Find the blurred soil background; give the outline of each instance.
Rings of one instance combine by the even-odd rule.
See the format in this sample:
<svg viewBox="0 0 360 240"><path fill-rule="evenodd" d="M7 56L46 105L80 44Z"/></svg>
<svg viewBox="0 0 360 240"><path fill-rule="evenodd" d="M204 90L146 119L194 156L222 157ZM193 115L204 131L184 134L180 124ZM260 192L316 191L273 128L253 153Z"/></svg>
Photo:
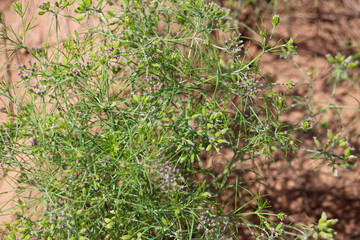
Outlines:
<svg viewBox="0 0 360 240"><path fill-rule="evenodd" d="M37 5L45 1L37 0L26 1L28 0L22 1L24 10L27 7L26 13L24 17L24 22L27 23L32 22L31 26L35 27L28 31L25 37L25 44L30 48L42 47L45 42L56 46L56 38L55 23L52 19L52 16L47 15L41 16L40 22L38 18L37 20L39 10ZM23 64L28 65L28 61L30 60L30 54L24 49L20 49L15 51L14 55L10 56L9 53L4 53L3 50L10 47L9 43L0 39L0 82L4 82L11 86L15 86L20 79L21 78L17 75L18 71L17 66ZM17 173L13 171L5 171L0 164L0 209L6 209L18 203L10 200L17 194L13 190L17 183L12 179L16 179ZM10 5L11 3L20 2L13 0L0 0L0 12L3 20L7 26L11 26L13 30L17 35L21 35L23 26L22 25L21 19L15 11ZM64 17L59 17L59 21L61 25L58 34L60 42L67 40L67 34L73 34L74 30L77 30L81 27L71 25L71 20ZM4 238L1 234L2 226L4 221L10 222L13 220L10 214L10 210L4 213L0 212L0 239ZM0 107L6 107L14 111L16 110L12 103L1 95L0 98ZM0 123L8 121L7 113L5 114L0 111ZM22 94L20 91L16 93L13 93L13 97L21 98ZM10 30L8 32L9 36L14 37ZM72 13L75 8L76 7L72 6ZM65 12L70 15L70 11ZM10 57L10 61L5 60ZM1 217L5 214L5 218ZM27 155L23 157L26 159Z"/></svg>
<svg viewBox="0 0 360 240"><path fill-rule="evenodd" d="M300 96L306 107L296 106L291 109L284 119L291 123L298 124L309 112L316 113L329 103L343 107L329 109L316 116L316 129L299 136L305 148L314 149L313 137L325 140L327 129L331 129L334 133L341 133L342 137L348 137L350 145L355 148L354 155L360 156L360 87L359 70L353 72L348 79L339 82L332 97L334 79L331 75L332 69L326 58L327 54L335 55L339 52L346 57L360 53L360 0L222 0L221 5L230 9L237 17L240 32L244 35L254 37L253 33L246 28L244 23L259 33L259 28L272 32L271 18L275 13L280 15L280 23L275 31L274 40L287 39L296 35L298 56L285 60L274 54L265 55L260 62L261 71L271 81L286 82L292 79L296 84L296 88L291 92L291 96ZM338 176L334 177L331 169L325 166L317 168L318 163L310 159L312 155L305 152L300 152L289 156L286 162L281 157L274 163L270 162L263 172L263 186L254 185L253 188L259 188L269 201L273 212L283 212L288 214L288 222L309 224L319 219L324 210L330 218L338 218L339 222L334 227L338 234L335 239L355 240L360 238L360 167L356 165L351 169L339 169ZM1 52L0 61L0 78L15 84L19 80L15 66L26 62L30 55L25 50L18 50L9 64L5 64L6 55ZM27 42L30 47L39 47L45 42L55 42L55 33L47 30L51 23L50 17L48 21L42 20L41 25L29 31ZM21 30L21 22L9 5L14 0L0 0L0 8L4 21L17 31ZM8 181L4 171L0 170L0 204L8 201L13 194L4 194L15 184ZM67 34L73 32L75 28L66 20L62 18L63 32L58 33L65 39ZM29 13L25 19L29 20L37 10L36 5L42 1L29 1ZM0 107L11 106L1 98ZM255 53L259 50L255 46L248 50ZM5 122L6 116L0 113L0 120ZM295 101L287 103L291 105Z"/></svg>
<svg viewBox="0 0 360 240"><path fill-rule="evenodd" d="M241 1L231 0L224 0L222 5L236 12L239 23L240 31L244 36L255 36L241 24L245 23L257 32L264 29L271 33L272 28L271 19L274 14L279 14L280 22L275 31L274 40L289 40L294 35L298 54L290 60L282 59L278 56L267 54L262 59L260 65L262 74L272 73L269 78L283 83L291 80L296 83L296 87L290 95L303 97L301 101L309 106L296 106L290 109L284 120L294 124L298 123L308 115L310 111L315 114L329 103L340 107L327 110L315 116L317 127L308 134L299 135L299 139L303 142L304 148L314 149L313 137L326 140L327 129L331 129L335 134L340 132L342 137L348 137L350 145L355 148L354 154L359 158L360 146L360 81L359 68L352 72L350 78L339 81L332 97L332 93L335 79L331 74L333 70L331 65L326 60L328 54L335 56L338 52L345 56L359 56L360 48L360 0L254 0ZM325 166L317 168L318 163L310 159L313 154L298 151L296 155L290 155L285 163L281 157L275 164L269 162L269 167L263 172L265 183L261 188L262 192L267 195L272 211L288 213L290 222L309 224L319 219L323 210L327 213L329 218L338 218L339 222L333 228L339 233L334 239L360 239L360 167L355 165L352 170L340 169L337 177L333 176L332 169ZM288 102L288 106L295 102ZM309 85L313 86L312 90Z"/></svg>

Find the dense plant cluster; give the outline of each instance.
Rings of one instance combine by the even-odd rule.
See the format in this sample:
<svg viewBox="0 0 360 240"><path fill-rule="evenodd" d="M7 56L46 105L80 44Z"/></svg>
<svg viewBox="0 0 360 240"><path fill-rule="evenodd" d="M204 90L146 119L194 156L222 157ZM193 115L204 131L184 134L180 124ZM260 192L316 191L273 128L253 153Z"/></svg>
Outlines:
<svg viewBox="0 0 360 240"><path fill-rule="evenodd" d="M0 143L1 165L5 171L17 170L20 175L16 178L19 202L17 210L3 203L2 209L13 210L14 220L6 225L10 232L8 239L237 239L243 226L247 227L256 239L275 239L288 234L306 239L314 233L319 234L319 228L295 234L284 222L284 213L274 214L266 211L268 204L253 192L253 201L246 203L237 197L234 210L225 210L226 202L219 203L219 196L228 189L241 189L238 183L230 182L229 177L236 174L240 163L273 160L273 151L281 151L285 154L297 148L294 132L312 129L315 119L311 117L294 127L279 119L285 108L285 96L275 91L271 82L258 71L258 64L263 54L295 53L292 39L284 44L271 42L272 35L262 32L257 40L248 38L231 29L231 13L217 4L202 0L181 2L176 0L166 1L127 0L121 1L78 1L74 21L84 25L91 19L97 23L92 27L76 31L61 44L28 47L21 38L12 38L11 29L3 24L0 36L11 43L15 49L27 49L32 57L28 64L18 66L21 81L11 88L4 83L1 88L1 94L13 102L17 110L3 109L12 119L2 124L0 130ZM41 3L39 15L49 14L58 20L64 17L69 6L76 5L74 0L60 0ZM336 159L331 166L336 167L351 159L351 148L336 156L324 150L318 150L318 157L325 155ZM253 58L247 52L247 41L259 44L263 51ZM222 172L214 173L214 166L204 166L217 156L222 156ZM22 20L26 9L18 2L13 5ZM252 212L244 212L242 208L251 203L257 208ZM251 222L246 218L251 215L258 216L258 222ZM333 143L346 145L346 140L338 138ZM282 85L290 89L296 86L292 81ZM232 151L228 159L223 153L224 149ZM274 29L280 20L276 15L273 21ZM39 195L27 198L32 190Z"/></svg>

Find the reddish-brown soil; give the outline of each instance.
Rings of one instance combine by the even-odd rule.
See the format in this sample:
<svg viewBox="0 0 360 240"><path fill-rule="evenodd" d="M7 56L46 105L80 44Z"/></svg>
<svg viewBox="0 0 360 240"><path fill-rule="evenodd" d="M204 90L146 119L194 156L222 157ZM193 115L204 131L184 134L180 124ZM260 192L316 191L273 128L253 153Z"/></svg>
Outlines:
<svg viewBox="0 0 360 240"><path fill-rule="evenodd" d="M288 39L296 34L297 48L299 55L294 57L292 61L281 60L277 55L266 55L261 62L261 70L264 74L270 72L271 78L283 82L292 80L298 85L291 95L303 97L312 106L315 113L331 101L332 104L351 107L329 110L316 116L316 131L312 131L308 134L299 136L303 143L304 148L314 148L312 136L326 137L326 129L321 126L321 122L325 123L336 133L341 132L342 136L348 137L350 145L355 148L354 154L359 156L360 150L360 143L359 139L360 131L360 91L359 72L354 74L351 80L344 80L339 83L334 96L330 101L333 80L331 76L331 67L326 61L325 54L335 55L338 51L347 56L360 51L360 2L356 0L340 0L336 1L322 0L300 0L294 1L278 0L275 8L264 0L257 0L257 5L241 7L235 3L230 7L228 1L223 1L223 5L238 13L238 19L255 29L257 20L256 12L263 21L265 28L271 31L271 18L274 11L280 14L280 21L273 39ZM305 152L299 152L285 161L278 161L276 166L272 163L264 170L265 184L260 188L271 202L272 211L288 213L290 222L308 224L319 219L322 211L328 212L328 218L338 218L339 222L334 226L338 234L336 239L360 239L360 169L357 165L351 169L340 169L337 177L333 176L331 170L325 166L315 169L317 165L310 159L311 155ZM49 21L28 32L28 39L30 47L39 45L47 39ZM10 24L18 31L21 27L19 19L8 5L13 0L0 0L0 10L6 23ZM292 123L297 123L309 112L304 108L295 108L286 115L286 120ZM28 54L23 51L18 51L12 61L17 64L21 64L27 60ZM15 71L6 71L2 68L0 72L0 80L8 73L12 82L17 82ZM11 187L3 178L1 171L0 193L5 192ZM35 5L41 1L29 1L29 11L36 9ZM72 30L65 20L63 36ZM0 202L7 201L10 195L0 195ZM312 99L309 84L314 84L314 94ZM6 56L2 53L0 63L4 63ZM251 35L251 33L240 27L245 35ZM1 122L5 119L5 115L0 115ZM0 106L10 103L0 101ZM13 69L13 64L8 66Z"/></svg>

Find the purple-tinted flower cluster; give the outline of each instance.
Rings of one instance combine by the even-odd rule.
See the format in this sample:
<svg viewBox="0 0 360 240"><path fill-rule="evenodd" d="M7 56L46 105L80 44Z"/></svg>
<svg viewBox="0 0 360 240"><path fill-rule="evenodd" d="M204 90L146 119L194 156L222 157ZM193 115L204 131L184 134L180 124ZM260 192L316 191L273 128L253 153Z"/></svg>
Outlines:
<svg viewBox="0 0 360 240"><path fill-rule="evenodd" d="M205 235L209 237L210 236L214 235L215 231L216 224L214 219L209 217L208 214L206 214L202 213L199 218L199 222L197 228L195 229L199 230L197 231L204 230Z"/></svg>
<svg viewBox="0 0 360 240"><path fill-rule="evenodd" d="M286 87L291 90L291 89L295 88L295 83L292 81L290 81L286 83Z"/></svg>
<svg viewBox="0 0 360 240"><path fill-rule="evenodd" d="M37 145L37 138L39 137L38 134L38 130L31 129L26 132L26 133L30 138L31 136L30 142L30 146L34 146Z"/></svg>
<svg viewBox="0 0 360 240"><path fill-rule="evenodd" d="M27 131L27 134L38 134L39 133L38 130L30 129L31 130Z"/></svg>
<svg viewBox="0 0 360 240"><path fill-rule="evenodd" d="M121 52L117 50L115 52L115 48L113 47L109 47L108 50L110 51L113 58L117 58L121 56Z"/></svg>
<svg viewBox="0 0 360 240"><path fill-rule="evenodd" d="M206 3L204 6L204 10L203 8L204 13L209 13L207 14L213 15L219 17L220 17L224 16L230 12L230 10L228 9L226 9L217 4L213 2L209 2L211 3Z"/></svg>
<svg viewBox="0 0 360 240"><path fill-rule="evenodd" d="M309 130L313 128L313 125L315 121L315 118L309 117L307 119L303 120L302 124L302 128L305 130Z"/></svg>
<svg viewBox="0 0 360 240"><path fill-rule="evenodd" d="M40 47L32 47L31 50L35 53L41 53L42 52L42 48Z"/></svg>
<svg viewBox="0 0 360 240"><path fill-rule="evenodd" d="M247 96L251 97L255 99L257 94L261 92L261 87L263 87L265 85L262 83L257 79L253 77L248 77L246 72L245 74L242 78L241 76L241 81L238 81L237 84L240 88L241 90L245 92L245 96Z"/></svg>
<svg viewBox="0 0 360 240"><path fill-rule="evenodd" d="M20 219L20 216L16 213L15 212L12 216L13 219L16 220Z"/></svg>
<svg viewBox="0 0 360 240"><path fill-rule="evenodd" d="M38 82L35 83L31 85L27 86L27 89L31 92L37 94L42 94L44 93L44 89L41 89L38 87L42 86L38 84Z"/></svg>
<svg viewBox="0 0 360 240"><path fill-rule="evenodd" d="M56 202L55 204L49 203L49 207L45 207L43 215L45 215L45 220L47 220L50 224L54 224L55 228L53 229L61 229L67 227L69 227L70 219L72 219L72 215L69 210L69 206L63 206L63 204L59 203Z"/></svg>
<svg viewBox="0 0 360 240"><path fill-rule="evenodd" d="M31 63L30 59L29 61L28 59L29 65L29 66L22 64L18 66L18 71L19 69L18 76L19 76L23 79L27 79L31 77L31 76L35 74L35 72L36 62Z"/></svg>
<svg viewBox="0 0 360 240"><path fill-rule="evenodd" d="M162 88L163 84L161 81L160 77L156 77L152 75L151 75L147 77L146 80L150 85L149 88L149 93L156 93Z"/></svg>
<svg viewBox="0 0 360 240"><path fill-rule="evenodd" d="M227 47L223 50L230 55L229 59L232 60L239 60L241 56L245 54L244 49L244 43L242 39L241 41L241 33L232 32L232 36L225 40L225 47Z"/></svg>
<svg viewBox="0 0 360 240"><path fill-rule="evenodd" d="M169 164L169 161L166 161L165 164L160 161L162 160L158 160L155 164L155 169L159 172L160 184L160 189L166 192L171 194L172 197L174 195L170 193L178 192L186 187L182 184L185 180L185 179L181 174L179 169L171 167Z"/></svg>
<svg viewBox="0 0 360 240"><path fill-rule="evenodd" d="M72 67L69 68L70 71L65 73L65 75L70 76L78 76L85 72L84 71L90 67L90 62L88 61L85 63L86 64L75 61L77 62L72 62Z"/></svg>
<svg viewBox="0 0 360 240"><path fill-rule="evenodd" d="M26 86L26 87L30 92L41 95L45 93L45 90L51 86L52 85L48 82L51 81L51 77L47 78L39 78L38 81L33 84Z"/></svg>
<svg viewBox="0 0 360 240"><path fill-rule="evenodd" d="M37 4L37 7L43 10L49 10L51 6L51 4L48 0L47 2L42 1L41 4Z"/></svg>

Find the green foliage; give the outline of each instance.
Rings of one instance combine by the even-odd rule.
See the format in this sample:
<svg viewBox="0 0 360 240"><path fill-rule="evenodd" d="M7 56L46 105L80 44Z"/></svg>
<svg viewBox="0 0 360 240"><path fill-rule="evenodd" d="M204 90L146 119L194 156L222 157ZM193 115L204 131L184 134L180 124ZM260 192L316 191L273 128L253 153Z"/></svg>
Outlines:
<svg viewBox="0 0 360 240"><path fill-rule="evenodd" d="M0 154L5 171L18 171L16 189L18 205L12 208L3 203L2 211L13 210L14 221L5 224L10 233L7 239L185 239L191 238L214 239L237 239L239 226L246 225L258 238L269 239L287 235L284 213L274 214L266 210L269 206L261 195L253 197L253 201L246 203L241 199L236 201L234 210L224 211L227 202L220 203L218 197L228 189L241 190L242 186L230 184L229 177L237 172L236 166L251 160L255 164L261 155L266 161L273 161L273 151L294 151L297 147L294 132L312 129L313 118L309 118L298 126L291 126L279 120L284 111L286 96L275 91L272 85L282 85L290 89L294 87L294 83L270 84L258 70L259 61L264 54L283 53L289 56L296 54L292 39L283 44L271 42L275 28L279 23L279 16L273 17L273 33L261 32L255 40L232 31L229 11L216 4L203 1L153 1L127 0L118 2L78 0L73 23L81 24L95 18L94 26L73 32L61 45L45 43L40 48L31 48L8 26L2 25L0 37L12 43L6 51L12 52L19 49L27 49L33 57L28 64L18 66L21 81L16 85L10 86L2 84L0 94L15 104L15 113L5 107L0 110L13 118L0 127ZM39 15L51 14L57 22L64 16L62 12L76 1L61 0L39 4ZM343 146L344 141L331 135L329 144L322 148L319 141L317 152L334 165L341 166L326 149L336 145ZM204 168L203 155L208 158L222 156L223 171L215 175L212 168ZM251 58L247 51L248 42L256 43L263 49L259 55ZM22 5L17 3L12 6L23 21L24 11ZM349 164L351 149L347 147L341 159ZM256 205L256 211L244 213L243 208L249 204ZM247 218L251 215L258 216L260 224L250 223ZM232 152L232 159L224 158L222 150L226 148ZM219 41L216 34L225 34L226 42ZM334 234L325 226L319 233ZM23 30L23 37L30 27L30 22ZM271 221L268 216L277 216L277 221ZM29 192L38 194L29 198Z"/></svg>
<svg viewBox="0 0 360 240"><path fill-rule="evenodd" d="M348 143L346 138L340 138L340 134L333 136L332 130L328 130L327 135L328 139L323 146L318 139L314 136L314 141L317 147L315 154L311 159L321 159L328 163L328 167L332 167L334 176L337 176L337 171L336 167L338 166L342 167L349 168L355 164L354 159L356 159L356 156L350 154L355 149L351 147L346 147ZM340 149L341 154L336 154L335 151L339 152Z"/></svg>
<svg viewBox="0 0 360 240"><path fill-rule="evenodd" d="M327 216L325 212L323 212L317 224L313 225L314 231L312 235L315 239L318 239L320 237L322 238L331 240L334 239L336 232L331 228L330 227L334 225L338 222L338 219L327 219Z"/></svg>
<svg viewBox="0 0 360 240"><path fill-rule="evenodd" d="M333 66L333 73L332 71L333 76L337 79L348 79L349 77L349 71L352 69L357 67L358 65L358 61L352 56L345 57L339 53L334 57L330 55L327 56L327 61L331 63Z"/></svg>

